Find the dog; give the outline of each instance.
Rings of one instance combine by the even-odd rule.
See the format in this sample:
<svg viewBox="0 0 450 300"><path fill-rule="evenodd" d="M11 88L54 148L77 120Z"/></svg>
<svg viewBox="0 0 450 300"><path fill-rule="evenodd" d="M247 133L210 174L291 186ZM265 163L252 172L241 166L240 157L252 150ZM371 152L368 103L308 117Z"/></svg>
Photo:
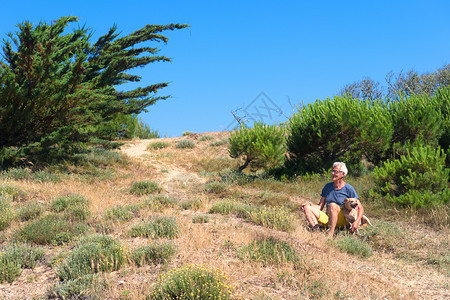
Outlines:
<svg viewBox="0 0 450 300"><path fill-rule="evenodd" d="M348 222L352 225L355 221L357 217L357 212L356 208L360 205L360 201L356 198L346 198L344 201L344 205L342 206L342 210L345 217ZM365 227L369 225L372 225L369 219L364 215L363 216L360 221L360 223L358 227Z"/></svg>

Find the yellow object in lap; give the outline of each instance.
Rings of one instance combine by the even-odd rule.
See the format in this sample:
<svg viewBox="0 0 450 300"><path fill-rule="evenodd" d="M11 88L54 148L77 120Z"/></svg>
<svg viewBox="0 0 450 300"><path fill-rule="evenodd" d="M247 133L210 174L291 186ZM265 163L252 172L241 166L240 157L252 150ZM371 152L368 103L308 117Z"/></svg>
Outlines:
<svg viewBox="0 0 450 300"><path fill-rule="evenodd" d="M344 214L343 213L341 209L338 214L338 218L336 226L341 228L349 226L349 224L345 218ZM328 223L329 219L328 215L321 211L320 211L318 220L319 224L324 226L328 226Z"/></svg>

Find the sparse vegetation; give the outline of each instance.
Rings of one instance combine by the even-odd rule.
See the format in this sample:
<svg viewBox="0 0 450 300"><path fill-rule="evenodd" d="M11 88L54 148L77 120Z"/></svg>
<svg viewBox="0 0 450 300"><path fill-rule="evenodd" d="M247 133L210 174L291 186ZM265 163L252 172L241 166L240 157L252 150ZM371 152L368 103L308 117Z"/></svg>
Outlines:
<svg viewBox="0 0 450 300"><path fill-rule="evenodd" d="M196 146L195 142L191 140L187 140L185 139L186 140L181 140L178 142L176 147L180 149L192 149L196 147Z"/></svg>
<svg viewBox="0 0 450 300"><path fill-rule="evenodd" d="M130 190L130 193L140 196L150 194L159 193L163 190L162 189L156 182L152 181L141 181L137 182L134 182Z"/></svg>
<svg viewBox="0 0 450 300"><path fill-rule="evenodd" d="M136 249L131 252L131 260L139 267L149 264L161 264L166 262L171 259L171 258L176 252L176 245L172 242L155 242L146 246L142 246Z"/></svg>
<svg viewBox="0 0 450 300"><path fill-rule="evenodd" d="M171 217L157 217L145 223L133 226L130 230L129 235L133 237L145 237L154 239L161 238L176 238L179 234L179 229L175 219Z"/></svg>
<svg viewBox="0 0 450 300"><path fill-rule="evenodd" d="M162 141L156 141L158 142L153 142L151 143L147 146L147 150L157 150L167 148L169 145L169 143Z"/></svg>

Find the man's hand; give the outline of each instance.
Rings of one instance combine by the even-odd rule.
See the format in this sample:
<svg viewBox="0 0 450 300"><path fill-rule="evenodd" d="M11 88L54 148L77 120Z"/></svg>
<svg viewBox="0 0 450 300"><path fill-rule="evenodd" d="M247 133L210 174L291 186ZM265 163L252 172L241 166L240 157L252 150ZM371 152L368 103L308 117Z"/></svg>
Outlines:
<svg viewBox="0 0 450 300"><path fill-rule="evenodd" d="M306 202L301 205L301 209L304 213L305 209L305 205L306 206L310 205L308 206L312 205L311 202Z"/></svg>

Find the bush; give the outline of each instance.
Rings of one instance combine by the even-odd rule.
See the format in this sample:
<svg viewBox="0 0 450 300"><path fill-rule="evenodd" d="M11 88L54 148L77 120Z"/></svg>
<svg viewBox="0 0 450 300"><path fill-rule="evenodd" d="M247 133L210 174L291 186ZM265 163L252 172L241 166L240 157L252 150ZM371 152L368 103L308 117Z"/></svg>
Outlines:
<svg viewBox="0 0 450 300"><path fill-rule="evenodd" d="M177 144L177 146L176 147L180 149L190 149L195 148L196 145L194 141L190 140L180 140Z"/></svg>
<svg viewBox="0 0 450 300"><path fill-rule="evenodd" d="M138 196L147 195L145 194L159 193L163 190L162 189L156 182L152 181L142 181L138 182L134 182L129 192Z"/></svg>
<svg viewBox="0 0 450 300"><path fill-rule="evenodd" d="M241 248L239 252L241 257L246 257L254 261L261 263L266 266L269 265L281 265L287 263L292 263L296 267L300 267L301 261L296 250L287 242L278 240L272 237L270 237L266 239L255 240L250 244Z"/></svg>
<svg viewBox="0 0 450 300"><path fill-rule="evenodd" d="M5 183L0 183L0 194L7 194L11 196L12 197L12 201L17 201L25 197L26 195L26 193L22 190L16 186L12 185L4 184Z"/></svg>
<svg viewBox="0 0 450 300"><path fill-rule="evenodd" d="M383 159L390 146L393 130L392 123L390 117L381 101L365 101L352 98L348 96L341 97L335 96L333 100L329 99L324 101L318 100L314 103L303 107L289 119L290 132L287 139L287 146L290 157L287 167L292 168L292 172L296 174L310 172L321 172L330 168L334 161L345 161L350 169L358 169L363 155L371 162L377 163Z"/></svg>
<svg viewBox="0 0 450 300"><path fill-rule="evenodd" d="M373 252L370 246L367 242L356 237L350 236L347 235L334 241L334 244L341 250L347 253L363 258L369 257L373 255Z"/></svg>
<svg viewBox="0 0 450 300"><path fill-rule="evenodd" d="M47 294L48 299L101 299L102 290L104 290L107 286L107 281L103 278L97 274L88 274L78 278L65 281L60 281L56 283L54 287L48 289Z"/></svg>
<svg viewBox="0 0 450 300"><path fill-rule="evenodd" d="M12 200L12 196L8 194L6 194L0 193L0 230L3 230L7 228L10 224L14 217L14 214L11 206Z"/></svg>
<svg viewBox="0 0 450 300"><path fill-rule="evenodd" d="M223 138L223 139L210 143L210 145L208 146L215 147L216 147L224 145L228 143L229 143L229 139L227 138Z"/></svg>
<svg viewBox="0 0 450 300"><path fill-rule="evenodd" d="M32 173L30 169L26 168L11 168L7 170L1 172L1 177L6 179L17 180L26 180L30 178L31 174Z"/></svg>
<svg viewBox="0 0 450 300"><path fill-rule="evenodd" d="M373 177L377 186L376 190L371 192L380 195L385 196L388 200L396 202L402 205L409 205L413 207L418 207L429 206L433 204L444 204L449 202L450 196L448 185L450 169L445 168L446 153L438 147L436 150L430 146L419 146L407 151L406 155L402 155L399 159L385 161L383 166L375 168L373 172Z"/></svg>
<svg viewBox="0 0 450 300"><path fill-rule="evenodd" d="M160 243L156 242L149 245L140 247L132 251L131 256L131 260L139 267L150 264L161 264L167 262L176 252L176 247L174 243L170 242Z"/></svg>
<svg viewBox="0 0 450 300"><path fill-rule="evenodd" d="M157 217L149 222L140 225L136 225L131 228L129 234L133 237L145 237L154 239L163 237L166 238L176 238L179 234L179 230L175 220L173 217Z"/></svg>
<svg viewBox="0 0 450 300"><path fill-rule="evenodd" d="M182 134L182 136L188 136L192 134L194 134L190 131L184 131Z"/></svg>
<svg viewBox="0 0 450 300"><path fill-rule="evenodd" d="M38 203L30 203L20 208L19 209L17 213L17 218L21 221L28 221L36 218L40 216L44 211L44 207L42 204Z"/></svg>
<svg viewBox="0 0 450 300"><path fill-rule="evenodd" d="M154 150L166 148L169 146L169 143L162 141L159 141L155 142L148 144L147 149L148 150Z"/></svg>
<svg viewBox="0 0 450 300"><path fill-rule="evenodd" d="M71 194L71 195L59 197L55 199L52 203L50 207L51 211L58 213L64 212L67 219L74 221L83 221L87 220L90 216L90 211L88 205L89 205L89 201L81 195Z"/></svg>
<svg viewBox="0 0 450 300"><path fill-rule="evenodd" d="M66 281L76 279L89 274L94 274L100 272L106 272L117 271L125 262L126 252L119 242L113 238L105 235L89 236L82 240L78 246L72 250L72 251L66 259L59 267L56 272L61 281Z"/></svg>
<svg viewBox="0 0 450 300"><path fill-rule="evenodd" d="M36 265L39 260L43 258L44 254L44 249L36 248L25 245L14 244L4 248L0 250L0 283L7 282L12 283L16 278L20 276L22 269L33 269Z"/></svg>
<svg viewBox="0 0 450 300"><path fill-rule="evenodd" d="M134 214L131 210L126 207L119 205L118 206L112 207L107 209L105 213L105 218L109 220L120 221L120 222L124 221L128 221L134 218Z"/></svg>
<svg viewBox="0 0 450 300"><path fill-rule="evenodd" d="M285 231L291 232L295 229L295 218L293 214L287 209L282 207L265 207L265 206L260 209L248 212L248 218L254 223L268 228Z"/></svg>
<svg viewBox="0 0 450 300"><path fill-rule="evenodd" d="M205 185L204 191L208 193L218 194L222 194L224 192L228 190L227 185L221 182L210 182Z"/></svg>
<svg viewBox="0 0 450 300"><path fill-rule="evenodd" d="M199 140L200 142L205 141L213 140L215 138L209 135L204 135L200 137Z"/></svg>
<svg viewBox="0 0 450 300"><path fill-rule="evenodd" d="M77 236L87 231L88 227L82 223L72 222L62 215L51 214L42 217L26 225L22 228L17 230L14 234L14 239L21 241L34 243L40 245L60 245L68 242Z"/></svg>
<svg viewBox="0 0 450 300"><path fill-rule="evenodd" d="M142 200L141 203L142 206L148 208L153 211L162 211L164 208L169 207L174 207L177 201L176 199L167 197L168 196L162 195L158 195L154 196L150 196Z"/></svg>
<svg viewBox="0 0 450 300"><path fill-rule="evenodd" d="M210 219L209 215L203 214L199 214L201 215L196 215L192 217L192 222L195 223L208 223L209 221L209 217Z"/></svg>
<svg viewBox="0 0 450 300"><path fill-rule="evenodd" d="M232 158L236 158L243 157L244 163L239 168L240 171L244 170L246 167L250 166L253 171L259 168L269 169L274 168L280 165L284 162L284 156L286 151L285 140L285 132L283 127L272 125L266 125L260 122L255 122L253 128L248 128L245 123L241 124L240 128L231 133L229 149L229 153Z"/></svg>
<svg viewBox="0 0 450 300"><path fill-rule="evenodd" d="M32 177L34 181L43 183L48 182L56 183L61 182L61 178L59 174L52 173L48 171L42 170L40 171L34 172L32 175Z"/></svg>
<svg viewBox="0 0 450 300"><path fill-rule="evenodd" d="M208 269L200 266L187 265L170 271L162 275L158 280L151 295L151 299L230 299L231 289L225 284L226 276L215 270Z"/></svg>

